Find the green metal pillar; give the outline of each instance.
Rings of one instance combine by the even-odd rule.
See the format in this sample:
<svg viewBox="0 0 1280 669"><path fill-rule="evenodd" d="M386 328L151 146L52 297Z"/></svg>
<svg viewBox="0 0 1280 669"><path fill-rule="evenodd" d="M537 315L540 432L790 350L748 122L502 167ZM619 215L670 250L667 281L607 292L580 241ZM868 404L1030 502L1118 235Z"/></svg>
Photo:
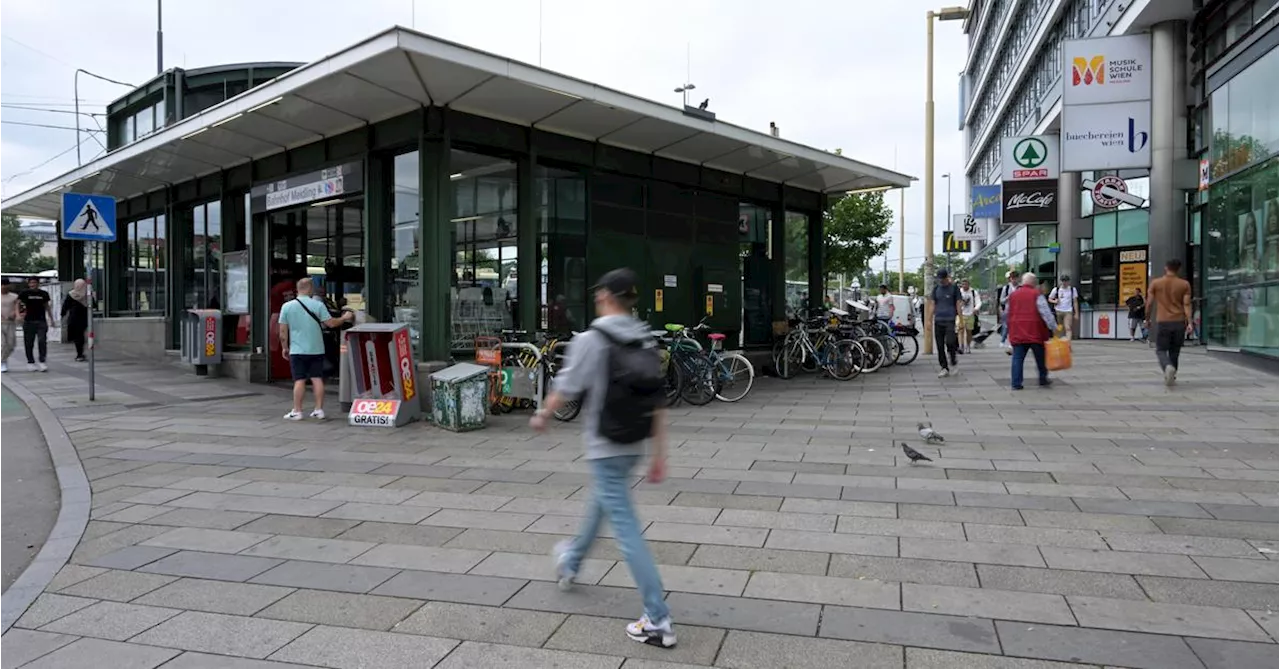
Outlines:
<svg viewBox="0 0 1280 669"><path fill-rule="evenodd" d="M388 201L391 189L388 184L391 173L389 161L385 156L370 153L365 159L364 180L365 258L365 309L378 322L391 322L393 314L387 312L387 292L390 267L388 260L394 223L391 218L391 209Z"/></svg>
<svg viewBox="0 0 1280 669"><path fill-rule="evenodd" d="M771 270L770 291L769 297L772 310L771 318L774 322L786 320L786 264L785 260L786 248L786 210L781 204L775 204L771 210L769 224L770 266Z"/></svg>
<svg viewBox="0 0 1280 669"><path fill-rule="evenodd" d="M521 329L531 332L540 330L540 283L538 255L539 222L537 218L536 195L536 149L531 145L528 154L519 158L517 162L517 286L518 312Z"/></svg>
<svg viewBox="0 0 1280 669"><path fill-rule="evenodd" d="M815 213L810 212L807 216L808 230L807 240L808 254L808 291L810 303L806 306L811 309L821 309L824 304L826 291L825 272L823 254L825 242L824 225L824 218L821 212Z"/></svg>
<svg viewBox="0 0 1280 669"><path fill-rule="evenodd" d="M443 123L443 116L429 108L426 123L426 131L421 137L419 146L420 166L420 248L421 322L422 356L424 361L448 361L451 357L451 316L452 262L454 251L450 170L450 139Z"/></svg>

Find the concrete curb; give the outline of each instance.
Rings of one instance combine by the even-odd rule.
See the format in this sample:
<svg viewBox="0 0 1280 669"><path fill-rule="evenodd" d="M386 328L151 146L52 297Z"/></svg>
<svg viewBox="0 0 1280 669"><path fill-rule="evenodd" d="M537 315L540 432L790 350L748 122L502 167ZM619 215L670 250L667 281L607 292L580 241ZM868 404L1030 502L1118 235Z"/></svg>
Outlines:
<svg viewBox="0 0 1280 669"><path fill-rule="evenodd" d="M39 425L47 445L59 484L61 500L57 520L43 546L34 559L3 595L0 633L7 632L69 560L84 532L89 519L91 504L91 489L75 447L60 422L45 403L9 374L5 374L4 385L13 391L26 405Z"/></svg>

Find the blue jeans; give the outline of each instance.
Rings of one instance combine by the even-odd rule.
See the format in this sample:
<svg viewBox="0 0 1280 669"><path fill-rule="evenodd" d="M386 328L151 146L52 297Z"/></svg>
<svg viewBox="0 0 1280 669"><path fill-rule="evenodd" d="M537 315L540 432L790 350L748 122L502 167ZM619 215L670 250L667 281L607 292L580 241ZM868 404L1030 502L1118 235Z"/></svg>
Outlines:
<svg viewBox="0 0 1280 669"><path fill-rule="evenodd" d="M601 521L606 517L614 530L619 548L642 597L646 616L655 623L669 617L669 610L663 596L663 586L656 566L640 530L640 526L630 497L631 473L640 459L639 454L591 460L593 479L591 496L582 526L564 557L564 567L577 574L580 565L597 535Z"/></svg>
<svg viewBox="0 0 1280 669"><path fill-rule="evenodd" d="M1044 385L1048 379L1048 372L1045 360L1045 347L1043 343L1033 344L1014 344L1011 365L1011 386L1016 389L1023 388L1023 368L1027 352L1031 351L1035 359L1040 384Z"/></svg>

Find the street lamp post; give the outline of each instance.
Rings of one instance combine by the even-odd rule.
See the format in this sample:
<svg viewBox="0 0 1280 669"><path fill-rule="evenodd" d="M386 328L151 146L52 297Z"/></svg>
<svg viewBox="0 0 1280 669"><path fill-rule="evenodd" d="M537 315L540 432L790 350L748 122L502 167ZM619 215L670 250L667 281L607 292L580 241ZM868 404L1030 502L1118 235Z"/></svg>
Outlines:
<svg viewBox="0 0 1280 669"><path fill-rule="evenodd" d="M941 176L947 181L947 203L946 228L948 232L952 232L952 200L951 177L950 173L946 173ZM951 254L948 249L943 248L947 259L947 269L949 273L951 269Z"/></svg>
<svg viewBox="0 0 1280 669"><path fill-rule="evenodd" d="M934 49L933 30L934 18L941 21L962 20L970 16L967 8L955 6L927 12L927 19L925 129L925 230L925 296L924 351L927 355L933 352L932 312L933 306L929 298L933 283L933 274L934 164L934 108L933 85Z"/></svg>
<svg viewBox="0 0 1280 669"><path fill-rule="evenodd" d="M684 106L688 107L688 92L697 88L692 82L686 83L674 89L674 92L683 94L683 102Z"/></svg>

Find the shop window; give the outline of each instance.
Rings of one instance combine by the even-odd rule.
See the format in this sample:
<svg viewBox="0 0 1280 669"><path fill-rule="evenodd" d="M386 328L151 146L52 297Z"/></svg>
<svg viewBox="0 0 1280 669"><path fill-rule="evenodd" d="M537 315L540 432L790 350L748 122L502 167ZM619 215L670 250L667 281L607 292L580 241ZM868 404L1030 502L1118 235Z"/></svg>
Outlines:
<svg viewBox="0 0 1280 669"><path fill-rule="evenodd" d="M572 331L585 329L591 311L588 306L586 264L586 190L585 179L581 172L538 166L535 189L538 242L540 329L567 337Z"/></svg>
<svg viewBox="0 0 1280 669"><path fill-rule="evenodd" d="M220 309L222 304L221 293L221 201L215 200L192 208L189 219L188 238L189 242L186 246L184 276L184 309Z"/></svg>
<svg viewBox="0 0 1280 669"><path fill-rule="evenodd" d="M165 271L167 264L165 260L165 216L159 216L130 222L126 227L127 245L127 256L124 263L127 311L140 315L153 315L163 313L165 308Z"/></svg>
<svg viewBox="0 0 1280 669"><path fill-rule="evenodd" d="M1211 345L1260 353L1275 356L1280 333L1276 315L1277 265L1280 216L1277 161L1274 159L1214 184L1211 189L1203 240L1205 264L1203 271L1205 294L1203 318L1205 337Z"/></svg>
<svg viewBox="0 0 1280 669"><path fill-rule="evenodd" d="M417 150L393 156L392 162L392 179L391 210L392 230L390 236L390 270L387 274L387 304L392 322L409 324L412 338L420 351L419 337L421 256L420 247L420 156Z"/></svg>
<svg viewBox="0 0 1280 669"><path fill-rule="evenodd" d="M1211 94L1211 111L1213 127L1212 172L1214 178L1218 178L1275 154L1280 148L1280 100L1274 95L1275 83L1280 77L1280 57L1274 49Z"/></svg>
<svg viewBox="0 0 1280 669"><path fill-rule="evenodd" d="M1117 214L1113 213L1096 215L1093 218L1093 232L1092 236L1094 248L1100 249L1114 247L1116 243Z"/></svg>
<svg viewBox="0 0 1280 669"><path fill-rule="evenodd" d="M784 250L784 262L786 278L786 306L789 314L802 314L812 307L809 298L809 271L808 216L802 213L786 212L784 222L785 245Z"/></svg>
<svg viewBox="0 0 1280 669"><path fill-rule="evenodd" d="M1043 248L1051 246L1057 243L1057 226L1052 224L1050 225L1031 225L1027 226L1027 244L1028 248Z"/></svg>
<svg viewBox="0 0 1280 669"><path fill-rule="evenodd" d="M514 161L452 149L450 171L454 197L454 252L451 299L452 348L459 351L473 349L476 336L497 336L505 329L523 327L518 321L517 286L517 187L516 166Z"/></svg>
<svg viewBox="0 0 1280 669"><path fill-rule="evenodd" d="M1095 293L1094 270L1094 253L1089 239L1079 239L1079 245L1078 266L1080 275L1077 282L1082 304L1098 304Z"/></svg>
<svg viewBox="0 0 1280 669"><path fill-rule="evenodd" d="M1148 230L1149 212L1144 209L1137 209L1117 212L1116 237L1116 246L1145 246L1148 242Z"/></svg>
<svg viewBox="0 0 1280 669"><path fill-rule="evenodd" d="M1093 279L1095 283L1094 296L1094 306L1119 305L1118 262L1119 250L1112 248L1099 250L1094 252L1094 266Z"/></svg>

